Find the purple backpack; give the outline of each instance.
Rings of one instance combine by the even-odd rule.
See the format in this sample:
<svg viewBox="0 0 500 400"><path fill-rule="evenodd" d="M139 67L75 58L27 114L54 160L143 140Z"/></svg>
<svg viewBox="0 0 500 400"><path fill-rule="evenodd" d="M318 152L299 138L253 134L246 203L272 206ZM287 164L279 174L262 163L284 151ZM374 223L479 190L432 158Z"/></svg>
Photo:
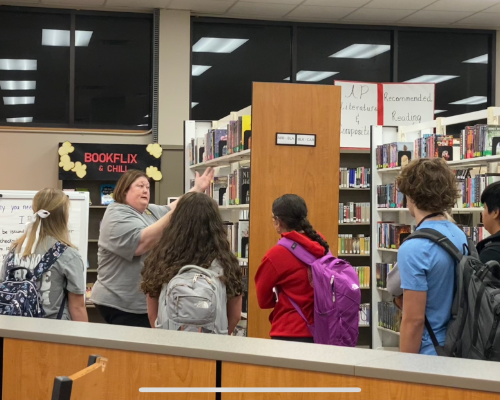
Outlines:
<svg viewBox="0 0 500 400"><path fill-rule="evenodd" d="M361 294L358 275L349 263L333 256L330 252L319 259L312 255L299 244L287 238L281 238L278 243L293 253L295 257L311 267L313 285L314 289L314 324L310 325L300 308L292 299L288 297L293 306L306 323L316 343L350 347L354 347L357 343L359 332L359 317Z"/></svg>

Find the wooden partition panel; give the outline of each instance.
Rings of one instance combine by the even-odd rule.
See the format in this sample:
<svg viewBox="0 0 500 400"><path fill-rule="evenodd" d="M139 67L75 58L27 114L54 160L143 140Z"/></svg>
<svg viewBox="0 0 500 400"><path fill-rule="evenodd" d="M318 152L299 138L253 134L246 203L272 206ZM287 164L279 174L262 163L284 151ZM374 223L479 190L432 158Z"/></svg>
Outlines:
<svg viewBox="0 0 500 400"><path fill-rule="evenodd" d="M255 291L254 277L264 255L279 239L271 223L273 200L284 194L297 194L304 198L309 210L309 219L314 228L325 236L333 254L337 253L340 139L341 88L334 86L295 84L253 83L252 115L251 189L250 210L250 251L248 330L248 336L253 337L268 338L270 327L268 316L271 311L259 309ZM316 134L316 147L292 146L276 146L276 133L277 133Z"/></svg>
<svg viewBox="0 0 500 400"><path fill-rule="evenodd" d="M428 385L333 374L242 364L222 362L222 387L291 387L360 388L362 392L347 393L222 393L222 400L265 400L270 399L291 400L407 400L413 399L428 400L492 400L500 398L498 393L485 392Z"/></svg>
<svg viewBox="0 0 500 400"><path fill-rule="evenodd" d="M106 375L106 384L102 393L89 388L88 399L96 400L175 399L196 400L201 399L214 400L214 393L139 393L139 387L216 387L216 361L117 350L11 339L4 339L3 377L3 400L47 400L51 398L53 384L55 376L68 376L86 368L89 355L96 354L107 358Z"/></svg>

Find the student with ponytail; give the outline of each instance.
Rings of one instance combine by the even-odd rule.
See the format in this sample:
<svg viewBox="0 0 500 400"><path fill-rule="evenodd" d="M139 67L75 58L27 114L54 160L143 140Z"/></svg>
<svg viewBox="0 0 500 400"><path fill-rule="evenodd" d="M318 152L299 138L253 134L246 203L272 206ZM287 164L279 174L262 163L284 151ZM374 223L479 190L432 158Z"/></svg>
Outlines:
<svg viewBox="0 0 500 400"><path fill-rule="evenodd" d="M274 339L314 343L312 335L305 322L293 306L289 299L293 300L300 308L309 322L313 324L314 306L314 292L311 284L312 280L308 266L297 258L283 246L276 245L269 250L263 259L255 277L256 288L259 305L262 309L273 309L269 317L271 324L270 337ZM305 201L299 196L292 194L286 194L275 200L272 207L272 222L277 233L301 245L310 253L320 258L329 252L329 245L320 234L315 231L307 218L308 212ZM284 292L285 296L279 296L277 292Z"/></svg>

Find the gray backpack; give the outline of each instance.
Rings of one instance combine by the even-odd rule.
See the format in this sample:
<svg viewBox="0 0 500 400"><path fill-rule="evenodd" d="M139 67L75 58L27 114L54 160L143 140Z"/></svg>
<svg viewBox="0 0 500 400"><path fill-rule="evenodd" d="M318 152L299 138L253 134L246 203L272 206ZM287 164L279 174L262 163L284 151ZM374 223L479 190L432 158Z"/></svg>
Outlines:
<svg viewBox="0 0 500 400"><path fill-rule="evenodd" d="M183 266L179 272L168 284L164 284L159 299L159 307L156 327L170 330L222 334L228 334L226 287L219 278L223 275L223 269L215 261L209 269L193 265Z"/></svg>
<svg viewBox="0 0 500 400"><path fill-rule="evenodd" d="M448 328L444 347L440 346L426 317L425 324L438 355L443 356L495 361L500 361L500 264L494 260L483 264L480 260L474 245L469 239L467 248L463 247L467 255L462 254L447 237L432 229L420 229L411 234L406 240L421 238L433 241L449 253L456 262L455 275L455 286L456 290L453 303L450 322Z"/></svg>

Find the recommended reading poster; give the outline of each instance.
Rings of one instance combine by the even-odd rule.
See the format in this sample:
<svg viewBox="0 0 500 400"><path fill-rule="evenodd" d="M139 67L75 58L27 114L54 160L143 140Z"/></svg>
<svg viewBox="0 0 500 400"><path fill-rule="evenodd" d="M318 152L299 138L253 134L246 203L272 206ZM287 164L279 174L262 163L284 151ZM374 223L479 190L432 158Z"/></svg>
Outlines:
<svg viewBox="0 0 500 400"><path fill-rule="evenodd" d="M411 125L433 120L434 119L435 97L435 84L409 83L398 83L396 84L385 83L379 84L378 103L379 107L378 120L378 125L397 126Z"/></svg>
<svg viewBox="0 0 500 400"><path fill-rule="evenodd" d="M373 83L342 81L335 80L334 84L342 88L341 127L341 138L340 147L370 148L370 133L372 125L377 125L378 111L377 103L378 99L378 85Z"/></svg>

